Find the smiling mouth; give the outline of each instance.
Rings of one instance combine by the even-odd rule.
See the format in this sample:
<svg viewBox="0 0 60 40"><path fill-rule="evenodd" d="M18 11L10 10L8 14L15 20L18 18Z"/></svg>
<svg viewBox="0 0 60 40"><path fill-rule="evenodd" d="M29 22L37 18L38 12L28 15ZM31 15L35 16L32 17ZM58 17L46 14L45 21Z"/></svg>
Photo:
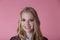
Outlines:
<svg viewBox="0 0 60 40"><path fill-rule="evenodd" d="M26 29L30 29L32 27L25 27Z"/></svg>

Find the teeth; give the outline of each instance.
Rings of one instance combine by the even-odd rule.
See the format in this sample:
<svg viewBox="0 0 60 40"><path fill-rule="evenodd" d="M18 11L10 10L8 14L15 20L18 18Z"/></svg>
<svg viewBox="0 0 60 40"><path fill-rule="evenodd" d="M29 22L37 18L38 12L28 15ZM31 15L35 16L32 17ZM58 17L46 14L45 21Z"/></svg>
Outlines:
<svg viewBox="0 0 60 40"><path fill-rule="evenodd" d="M30 27L27 28L26 26L26 29L30 29Z"/></svg>

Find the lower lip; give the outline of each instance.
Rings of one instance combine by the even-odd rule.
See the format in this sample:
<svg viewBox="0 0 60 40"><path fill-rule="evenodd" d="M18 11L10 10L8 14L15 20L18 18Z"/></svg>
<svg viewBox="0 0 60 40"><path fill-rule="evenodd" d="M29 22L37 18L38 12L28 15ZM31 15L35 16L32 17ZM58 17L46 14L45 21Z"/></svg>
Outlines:
<svg viewBox="0 0 60 40"><path fill-rule="evenodd" d="M26 29L30 29L30 27L26 28L25 26Z"/></svg>

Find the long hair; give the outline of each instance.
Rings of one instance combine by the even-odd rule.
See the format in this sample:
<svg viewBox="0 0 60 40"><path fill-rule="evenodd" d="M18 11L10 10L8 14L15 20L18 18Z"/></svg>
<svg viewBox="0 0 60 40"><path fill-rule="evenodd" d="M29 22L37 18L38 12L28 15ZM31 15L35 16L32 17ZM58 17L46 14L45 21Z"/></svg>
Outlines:
<svg viewBox="0 0 60 40"><path fill-rule="evenodd" d="M33 32L33 39L38 40L42 40L42 35L40 29L40 23L37 13L34 8L30 7L26 7L20 12L20 16L18 22L18 26L17 30L18 36L19 36L21 40L25 40L26 38L26 34L21 25L21 19L23 12L28 12L32 14L34 18L34 29L32 30Z"/></svg>

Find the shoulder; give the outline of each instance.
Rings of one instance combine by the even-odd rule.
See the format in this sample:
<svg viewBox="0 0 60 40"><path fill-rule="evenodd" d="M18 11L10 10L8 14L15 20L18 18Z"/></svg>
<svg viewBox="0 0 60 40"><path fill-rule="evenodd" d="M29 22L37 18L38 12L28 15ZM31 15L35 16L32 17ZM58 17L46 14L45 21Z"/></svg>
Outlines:
<svg viewBox="0 0 60 40"><path fill-rule="evenodd" d="M9 39L11 40L18 40L20 38L18 36L14 36Z"/></svg>
<svg viewBox="0 0 60 40"><path fill-rule="evenodd" d="M47 37L43 37L43 40L48 40L48 38Z"/></svg>
<svg viewBox="0 0 60 40"><path fill-rule="evenodd" d="M39 40L48 40L48 38L43 36L44 37L39 37Z"/></svg>
<svg viewBox="0 0 60 40"><path fill-rule="evenodd" d="M19 39L20 40L19 36L14 36L9 39L11 40L18 40ZM47 37L43 37L43 40L48 40L48 38Z"/></svg>

